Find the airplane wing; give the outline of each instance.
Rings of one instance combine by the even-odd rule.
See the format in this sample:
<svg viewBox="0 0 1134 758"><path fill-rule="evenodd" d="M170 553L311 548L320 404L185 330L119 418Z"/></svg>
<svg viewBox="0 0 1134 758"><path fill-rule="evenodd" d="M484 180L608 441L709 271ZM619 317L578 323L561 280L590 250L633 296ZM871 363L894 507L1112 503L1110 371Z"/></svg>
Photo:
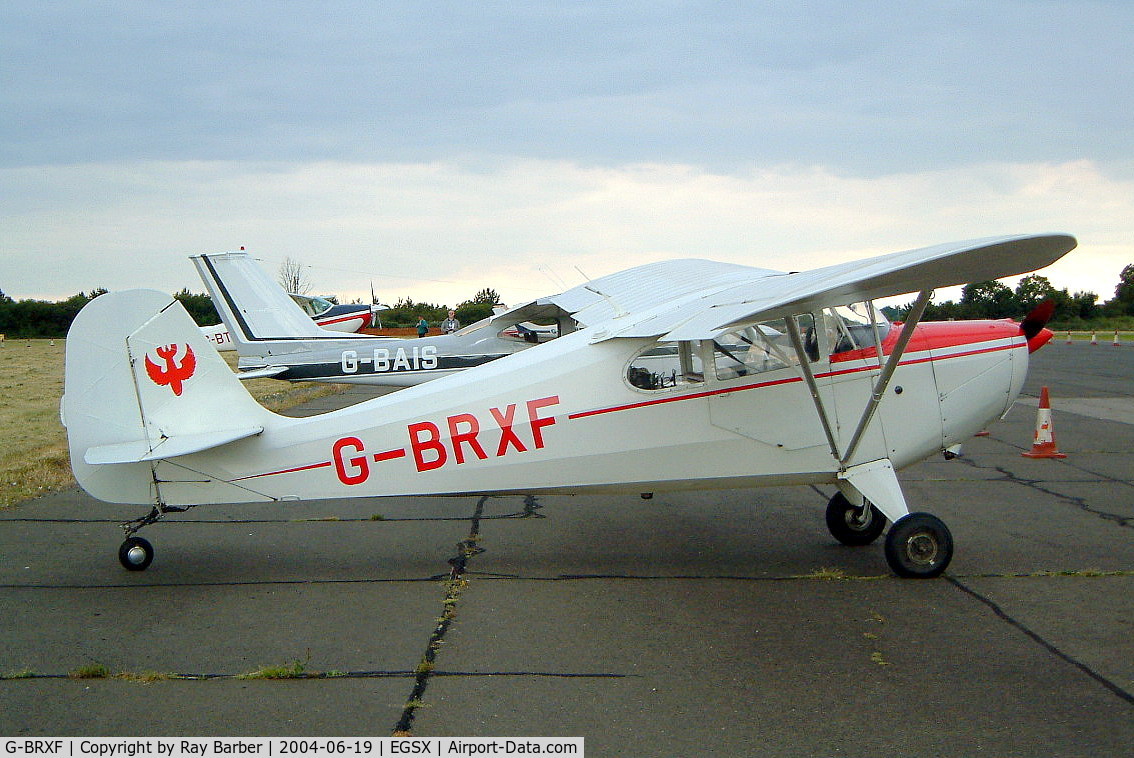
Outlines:
<svg viewBox="0 0 1134 758"><path fill-rule="evenodd" d="M788 273L701 260L675 260L658 262L620 272L509 311L507 316L560 308L587 326L596 326L595 341L619 337L663 337L668 340L710 339L744 324L777 318L824 307L1021 274L1046 267L1077 246L1074 237L1063 234L994 237L922 248L800 272Z"/></svg>
<svg viewBox="0 0 1134 758"><path fill-rule="evenodd" d="M499 314L493 318L493 323L546 320L568 315L586 326L625 317L632 313L637 316L687 301L695 302L710 293L755 280L783 274L777 271L706 260L680 259L654 262L595 279L559 294L540 298Z"/></svg>

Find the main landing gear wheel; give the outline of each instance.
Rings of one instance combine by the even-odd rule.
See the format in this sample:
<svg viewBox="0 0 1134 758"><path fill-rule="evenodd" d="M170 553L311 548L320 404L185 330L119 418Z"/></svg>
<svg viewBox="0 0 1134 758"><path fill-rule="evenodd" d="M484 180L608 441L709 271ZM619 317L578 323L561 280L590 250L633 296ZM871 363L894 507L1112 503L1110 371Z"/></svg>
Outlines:
<svg viewBox="0 0 1134 758"><path fill-rule="evenodd" d="M854 506L840 491L830 499L826 512L826 524L831 534L842 544L850 546L861 546L870 544L880 536L886 525L886 517L868 501L864 501L865 508Z"/></svg>
<svg viewBox="0 0 1134 758"><path fill-rule="evenodd" d="M121 563L128 571L140 571L146 569L152 562L154 555L154 550L151 544L145 539L134 536L126 539L119 548L118 556Z"/></svg>
<svg viewBox="0 0 1134 758"><path fill-rule="evenodd" d="M892 570L899 576L909 578L932 578L941 574L950 563L953 551L953 541L949 530L941 520L927 513L912 513L903 517L892 525L885 542L885 556Z"/></svg>

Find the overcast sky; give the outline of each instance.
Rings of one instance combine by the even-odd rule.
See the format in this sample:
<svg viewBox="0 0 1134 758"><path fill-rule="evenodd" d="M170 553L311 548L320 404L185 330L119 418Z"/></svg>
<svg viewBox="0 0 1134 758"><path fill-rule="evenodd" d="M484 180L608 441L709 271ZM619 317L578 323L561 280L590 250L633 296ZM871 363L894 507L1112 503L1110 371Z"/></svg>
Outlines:
<svg viewBox="0 0 1134 758"><path fill-rule="evenodd" d="M11 297L56 299L96 287L204 290L186 256L246 247L274 273L285 255L306 264L316 292L368 298L371 280L385 302L400 296L453 304L490 285L511 304L638 263L665 258L701 257L793 271L874 254L998 234L1063 231L1077 235L1081 247L1045 273L1057 286L1111 297L1120 269L1134 258L1134 2L941 2L409 2L103 3L6 0L0 7L0 288Z"/></svg>

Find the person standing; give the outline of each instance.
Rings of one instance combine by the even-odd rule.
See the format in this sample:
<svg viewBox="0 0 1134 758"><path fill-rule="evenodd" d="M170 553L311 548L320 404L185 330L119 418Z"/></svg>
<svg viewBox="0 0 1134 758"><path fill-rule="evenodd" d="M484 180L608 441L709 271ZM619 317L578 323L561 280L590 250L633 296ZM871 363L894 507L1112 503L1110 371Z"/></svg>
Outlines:
<svg viewBox="0 0 1134 758"><path fill-rule="evenodd" d="M441 322L440 329L443 334L451 334L460 329L460 322L456 319L454 310L449 310L447 318Z"/></svg>
<svg viewBox="0 0 1134 758"><path fill-rule="evenodd" d="M428 332L429 328L428 322L422 316L417 325L418 335L419 339L425 337Z"/></svg>

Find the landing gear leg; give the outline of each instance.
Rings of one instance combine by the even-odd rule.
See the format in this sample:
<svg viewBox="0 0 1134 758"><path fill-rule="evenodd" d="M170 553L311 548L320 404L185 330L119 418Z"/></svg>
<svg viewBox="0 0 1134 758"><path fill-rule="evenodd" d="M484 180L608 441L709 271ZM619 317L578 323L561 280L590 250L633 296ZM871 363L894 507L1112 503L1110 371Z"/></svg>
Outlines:
<svg viewBox="0 0 1134 758"><path fill-rule="evenodd" d="M119 560L123 567L131 571L143 571L151 564L154 557L154 550L151 544L143 538L135 536L140 529L158 521L168 512L182 512L188 509L184 507L173 507L159 503L153 507L150 513L141 518L121 524L126 538L120 546L118 553Z"/></svg>
<svg viewBox="0 0 1134 758"><path fill-rule="evenodd" d="M949 529L938 518L926 513L909 513L905 500L891 463L887 460L879 460L849 468L840 475L840 495L845 492L845 486L850 484L852 493L859 493L871 503L892 523L885 542L885 554L891 570L899 576L913 578L930 578L938 576L945 570L952 558L953 542ZM827 508L830 515L832 506Z"/></svg>

